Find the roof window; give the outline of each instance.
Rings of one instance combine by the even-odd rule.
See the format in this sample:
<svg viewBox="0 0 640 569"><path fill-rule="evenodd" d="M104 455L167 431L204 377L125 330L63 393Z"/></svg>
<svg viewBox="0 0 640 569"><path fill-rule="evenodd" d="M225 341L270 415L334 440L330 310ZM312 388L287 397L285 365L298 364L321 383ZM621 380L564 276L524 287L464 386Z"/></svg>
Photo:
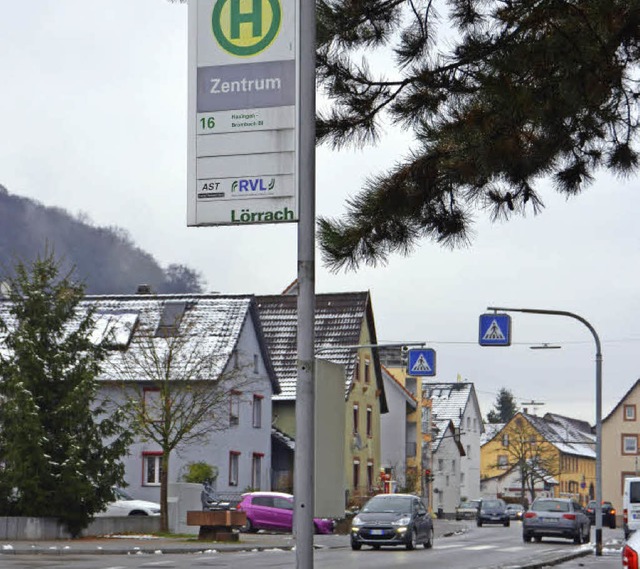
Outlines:
<svg viewBox="0 0 640 569"><path fill-rule="evenodd" d="M162 314L157 328L155 334L156 337L172 337L177 335L182 318L183 318L187 303L184 301L168 301L164 304Z"/></svg>

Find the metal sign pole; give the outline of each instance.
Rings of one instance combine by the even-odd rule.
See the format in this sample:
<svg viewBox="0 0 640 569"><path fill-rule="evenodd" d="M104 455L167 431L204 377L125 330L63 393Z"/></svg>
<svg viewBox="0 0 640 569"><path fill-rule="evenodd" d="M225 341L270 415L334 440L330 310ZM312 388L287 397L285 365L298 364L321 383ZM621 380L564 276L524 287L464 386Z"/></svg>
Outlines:
<svg viewBox="0 0 640 569"><path fill-rule="evenodd" d="M541 314L565 316L573 318L581 322L589 329L593 336L596 347L596 353L595 357L596 365L596 446L595 450L596 456L596 466L595 470L596 478L596 501L597 505L595 513L596 528L595 535L596 539L595 556L602 556L602 510L601 506L602 502L602 461L601 457L602 449L602 355L600 339L594 328L587 320L576 314L565 311L534 309L521 309L497 307L488 307L487 310Z"/></svg>
<svg viewBox="0 0 640 569"><path fill-rule="evenodd" d="M315 373L314 365L315 337L314 332L315 310L315 56L315 2L311 0L300 0L299 7L297 38L297 67L298 87L297 92L298 136L297 140L299 205L298 240L298 320L297 353L296 422L294 473L294 527L296 543L296 569L309 569L313 568L314 458L315 449L314 440Z"/></svg>

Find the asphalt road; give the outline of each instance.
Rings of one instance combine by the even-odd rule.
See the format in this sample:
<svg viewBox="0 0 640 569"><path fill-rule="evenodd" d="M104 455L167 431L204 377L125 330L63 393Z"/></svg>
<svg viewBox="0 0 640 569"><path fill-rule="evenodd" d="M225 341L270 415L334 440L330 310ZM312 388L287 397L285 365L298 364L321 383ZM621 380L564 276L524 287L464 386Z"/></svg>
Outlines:
<svg viewBox="0 0 640 569"><path fill-rule="evenodd" d="M471 521L465 527L466 532L437 539L432 550L420 548L414 551L390 548L377 551L365 547L360 551L351 551L347 536L323 536L322 545L314 554L314 567L321 569L386 569L393 567L424 569L425 566L453 569L515 569L519 567L545 566L551 559L583 552L589 555L562 564L562 569L617 569L621 567L619 548L621 532L608 530L604 531L605 556L596 558L587 546L575 546L570 541L545 539L542 543L526 543L522 541L520 523L514 523L508 528L490 526L478 529ZM118 555L88 555L60 552L44 553L37 555L0 555L0 566L4 569L128 569L177 568L194 569L217 568L242 569L256 568L293 569L296 563L294 551L274 547L269 549L226 552L211 550L202 553L174 554L161 553Z"/></svg>

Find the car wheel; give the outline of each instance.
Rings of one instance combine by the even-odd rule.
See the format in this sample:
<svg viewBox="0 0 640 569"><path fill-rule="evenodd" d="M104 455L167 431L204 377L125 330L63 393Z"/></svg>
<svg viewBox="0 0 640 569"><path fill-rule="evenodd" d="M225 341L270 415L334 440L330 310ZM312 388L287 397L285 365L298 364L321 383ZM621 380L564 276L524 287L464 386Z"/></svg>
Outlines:
<svg viewBox="0 0 640 569"><path fill-rule="evenodd" d="M528 534L523 533L523 540L526 544L527 543L531 542L532 537Z"/></svg>
<svg viewBox="0 0 640 569"><path fill-rule="evenodd" d="M406 544L406 549L409 550L413 550L416 548L417 542L417 538L416 534L415 529L411 529L410 532L409 539Z"/></svg>
<svg viewBox="0 0 640 569"><path fill-rule="evenodd" d="M573 542L574 544L578 544L578 545L583 543L583 533L581 529L579 527L578 532L575 536L574 535Z"/></svg>
<svg viewBox="0 0 640 569"><path fill-rule="evenodd" d="M477 527L482 527L483 524L481 523L483 522L478 520L477 523Z"/></svg>
<svg viewBox="0 0 640 569"><path fill-rule="evenodd" d="M353 541L352 540L351 545L352 550L357 551L361 550L362 545L359 543Z"/></svg>
<svg viewBox="0 0 640 569"><path fill-rule="evenodd" d="M433 547L433 544L434 532L433 528L431 528L427 531L428 535L427 539L424 543L423 545L425 549L429 549Z"/></svg>
<svg viewBox="0 0 640 569"><path fill-rule="evenodd" d="M541 543L542 541L542 536L535 536L534 539L536 543Z"/></svg>
<svg viewBox="0 0 640 569"><path fill-rule="evenodd" d="M611 529L616 529L616 521L614 517L610 522L609 527Z"/></svg>
<svg viewBox="0 0 640 569"><path fill-rule="evenodd" d="M380 550L381 546L379 545L374 545L372 546L374 550Z"/></svg>
<svg viewBox="0 0 640 569"><path fill-rule="evenodd" d="M504 524L503 523L504 527L510 527L510 520L507 520Z"/></svg>
<svg viewBox="0 0 640 569"><path fill-rule="evenodd" d="M129 513L129 516L146 516L147 514L146 512L137 510Z"/></svg>
<svg viewBox="0 0 640 569"><path fill-rule="evenodd" d="M247 517L246 522L244 528L243 528L245 532L250 533L254 533L258 531L255 527L251 520Z"/></svg>

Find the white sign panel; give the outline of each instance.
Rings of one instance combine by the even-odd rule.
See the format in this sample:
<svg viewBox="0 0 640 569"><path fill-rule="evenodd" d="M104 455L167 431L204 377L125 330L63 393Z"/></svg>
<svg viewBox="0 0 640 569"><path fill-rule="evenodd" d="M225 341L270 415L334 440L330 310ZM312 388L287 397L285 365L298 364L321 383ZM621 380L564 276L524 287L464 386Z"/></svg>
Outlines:
<svg viewBox="0 0 640 569"><path fill-rule="evenodd" d="M296 166L296 66L295 57L296 11L295 0L189 0L189 106L188 193L187 225L194 226L292 222L298 220L298 200Z"/></svg>

